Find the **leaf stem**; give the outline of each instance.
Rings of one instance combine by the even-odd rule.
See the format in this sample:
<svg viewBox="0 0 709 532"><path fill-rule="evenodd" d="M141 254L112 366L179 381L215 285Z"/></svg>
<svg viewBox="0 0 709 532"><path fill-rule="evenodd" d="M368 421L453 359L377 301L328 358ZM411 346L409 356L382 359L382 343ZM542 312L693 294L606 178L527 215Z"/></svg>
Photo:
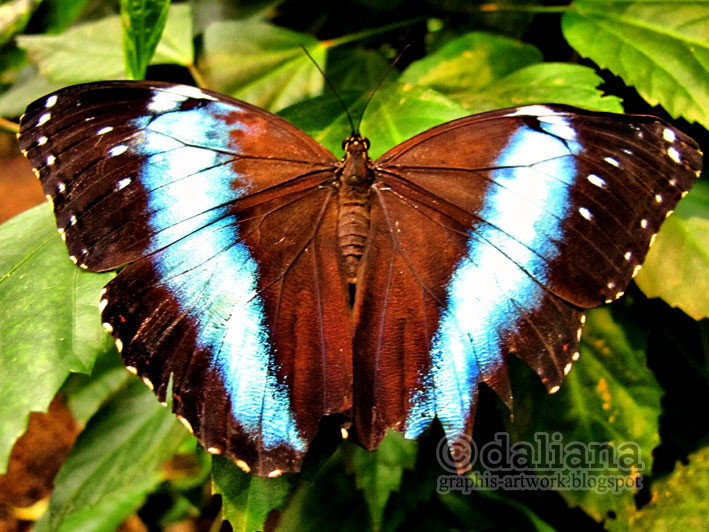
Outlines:
<svg viewBox="0 0 709 532"><path fill-rule="evenodd" d="M19 124L11 121L4 118L0 117L0 129L15 133L19 132Z"/></svg>
<svg viewBox="0 0 709 532"><path fill-rule="evenodd" d="M198 87L204 89L208 89L207 83L202 75L197 68L194 63L190 62L190 63L186 65L188 70Z"/></svg>
<svg viewBox="0 0 709 532"><path fill-rule="evenodd" d="M568 5L551 6L531 5L508 4L488 3L476 6L478 11L485 12L497 12L501 11L512 12L547 13L555 14L556 13L566 13L569 9Z"/></svg>
<svg viewBox="0 0 709 532"><path fill-rule="evenodd" d="M427 19L424 17L417 17L411 19L386 25L381 27L354 33L333 39L322 41L322 45L326 48L340 46L352 42L364 39L368 37L391 31L398 28L408 26L418 22L422 22Z"/></svg>

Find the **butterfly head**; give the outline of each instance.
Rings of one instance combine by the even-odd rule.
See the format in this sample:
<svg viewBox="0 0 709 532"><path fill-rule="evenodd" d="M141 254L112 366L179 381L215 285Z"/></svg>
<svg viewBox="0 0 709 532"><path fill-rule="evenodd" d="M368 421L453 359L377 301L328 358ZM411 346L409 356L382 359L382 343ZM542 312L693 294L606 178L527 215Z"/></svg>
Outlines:
<svg viewBox="0 0 709 532"><path fill-rule="evenodd" d="M371 172L369 168L370 160L367 152L370 146L369 140L357 133L353 133L343 141L342 146L345 152L345 156L343 160L341 177L345 183L350 186L357 186L366 185L369 181Z"/></svg>
<svg viewBox="0 0 709 532"><path fill-rule="evenodd" d="M342 144L342 148L347 155L355 155L361 153L366 153L370 146L370 141L366 138L357 133L355 133L343 140Z"/></svg>

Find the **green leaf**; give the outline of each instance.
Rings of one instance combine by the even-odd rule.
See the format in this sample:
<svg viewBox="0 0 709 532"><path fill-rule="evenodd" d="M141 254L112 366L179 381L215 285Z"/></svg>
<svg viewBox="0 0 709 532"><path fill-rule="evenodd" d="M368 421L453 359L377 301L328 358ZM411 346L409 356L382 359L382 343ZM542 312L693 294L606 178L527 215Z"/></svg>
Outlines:
<svg viewBox="0 0 709 532"><path fill-rule="evenodd" d="M462 107L434 90L393 83L381 87L371 101L362 121L361 131L371 141L370 157L375 158L412 136L440 124L468 114ZM345 114L337 100L332 96L328 95L295 105L278 113L284 118L305 131L334 153L341 153L341 141L349 135L351 129ZM369 96L361 93L360 95L344 95L343 99L353 116L357 116Z"/></svg>
<svg viewBox="0 0 709 532"><path fill-rule="evenodd" d="M160 466L176 452L183 441L190 437L168 408L161 407L151 392L137 379L131 379L130 384L104 405L90 421L75 443L74 447L55 480L55 487L50 499L48 512L34 531L113 532L126 517L136 510L148 494L163 480L165 475Z"/></svg>
<svg viewBox="0 0 709 532"><path fill-rule="evenodd" d="M453 493L441 494L439 496L444 505L464 523L473 528L486 529L484 528L494 529L504 523L504 528L508 530L533 530L539 532L554 532L553 528L542 519L528 506L509 497L490 490L477 490L473 493L464 495Z"/></svg>
<svg viewBox="0 0 709 532"><path fill-rule="evenodd" d="M576 0L561 20L564 37L582 56L590 58L601 67L609 69L627 83L635 86L642 97L653 105L661 104L673 117L683 116L690 121L696 121L709 126L709 6L708 0L639 0L634 2L607 0Z"/></svg>
<svg viewBox="0 0 709 532"><path fill-rule="evenodd" d="M223 511L223 518L228 520L235 532L249 532L263 530L266 519L271 511L282 507L293 488L293 475L286 475L271 479L259 477L244 472L227 459L220 456L213 456L212 461L213 492L222 495Z"/></svg>
<svg viewBox="0 0 709 532"><path fill-rule="evenodd" d="M170 4L170 0L121 0L121 17L123 32L123 43L127 76L138 81L144 79L147 67L154 53L166 24Z"/></svg>
<svg viewBox="0 0 709 532"><path fill-rule="evenodd" d="M461 92L454 98L472 113L478 113L508 107L542 103L554 103L571 105L598 111L623 112L621 100L614 96L605 96L597 88L603 81L591 68L580 65L561 63L536 63L522 68L490 83L479 91Z"/></svg>
<svg viewBox="0 0 709 532"><path fill-rule="evenodd" d="M676 211L663 225L656 242L648 254L642 270L636 278L636 283L648 297L660 297L672 306L680 308L696 320L709 317L709 299L704 295L709 293L709 185L700 180L696 184L691 193L678 204Z"/></svg>
<svg viewBox="0 0 709 532"><path fill-rule="evenodd" d="M0 6L0 45L4 45L15 35L23 30L32 15L41 2L41 0L11 0L3 2Z"/></svg>
<svg viewBox="0 0 709 532"><path fill-rule="evenodd" d="M5 92L0 95L0 116L20 116L25 110L28 104L37 99L49 93L62 88L64 84L51 81L45 77L41 76L34 65L28 65L20 71L14 84Z"/></svg>
<svg viewBox="0 0 709 532"><path fill-rule="evenodd" d="M0 469L4 470L13 443L24 432L30 411L46 411L53 397L71 372L89 373L98 354L108 349L107 336L101 327L98 308L100 288L111 279L112 274L93 274L81 271L67 259L67 251L56 230L52 211L46 204L23 213L0 226Z"/></svg>
<svg viewBox="0 0 709 532"><path fill-rule="evenodd" d="M470 114L508 107L537 103L560 103L604 111L623 112L620 100L615 97L605 97L597 88L603 81L591 68L563 63L540 63L541 54L535 47L508 38L482 33L470 33L449 43L436 52L410 65L401 76L400 81L434 88L462 105Z"/></svg>
<svg viewBox="0 0 709 532"><path fill-rule="evenodd" d="M241 21L227 21L215 22L206 29L204 36L204 49L199 66L211 88L275 112L302 99L314 96L321 92L324 82L323 78L299 45L305 46L318 64L325 65L326 46L309 35L299 33L258 20L249 19Z"/></svg>
<svg viewBox="0 0 709 532"><path fill-rule="evenodd" d="M350 460L353 467L358 488L362 490L369 509L370 515L375 531L381 528L385 507L392 493L400 491L402 477L404 470L413 468L416 460L417 450L416 442L404 438L402 434L390 430L375 452L370 452L358 446L350 445Z"/></svg>
<svg viewBox="0 0 709 532"><path fill-rule="evenodd" d="M278 532L321 532L331 530L342 532L361 532L371 528L366 504L360 490L356 489L353 477L346 473L342 458L342 453L339 449L322 466L312 481L300 477L297 487L292 494L286 506L282 510L277 526Z"/></svg>
<svg viewBox="0 0 709 532"><path fill-rule="evenodd" d="M40 26L44 28L46 33L60 33L70 26L81 14L88 3L88 0L43 0L41 12L38 15L40 19Z"/></svg>
<svg viewBox="0 0 709 532"><path fill-rule="evenodd" d="M77 422L84 425L108 398L124 386L131 376L126 370L116 350L112 349L97 357L96 362L90 375L78 374L71 375L61 390L68 406Z"/></svg>
<svg viewBox="0 0 709 532"><path fill-rule="evenodd" d="M627 297L610 307L590 310L583 334L580 360L576 363L558 394L548 395L542 386L526 386L527 396L516 391L515 404L534 405L527 410L515 409L515 422L510 429L519 431L520 438L534 443L534 433L544 432L550 439L555 432L562 434L564 446L576 441L582 444L609 442L616 449L631 452L628 456L634 460L633 469L610 467L601 471L582 469L582 473L597 478L599 482L610 482L614 476L630 482L638 474L647 474L651 467L653 449L659 443L658 428L662 390L646 364L647 332L633 321L634 313ZM616 511L634 500L634 491L622 490L617 493L591 489L560 491L570 505L579 505L590 515L600 521L611 511ZM529 380L534 378L530 371L526 376Z"/></svg>
<svg viewBox="0 0 709 532"><path fill-rule="evenodd" d="M111 16L97 21L76 26L59 35L39 36L21 36L17 37L18 45L26 51L32 60L38 64L41 74L54 82L70 84L125 77L125 68L122 50L122 39L121 20L119 16ZM193 61L190 6L182 4L171 7L165 29L150 64L171 63L187 66Z"/></svg>
<svg viewBox="0 0 709 532"><path fill-rule="evenodd" d="M174 64L184 66L190 66L194 61L194 50L193 37L192 14L190 4L177 4L170 6L165 27L150 64Z"/></svg>
<svg viewBox="0 0 709 532"><path fill-rule="evenodd" d="M618 526L609 526L613 522L605 524L609 530L641 530L647 532L683 531L703 530L709 522L709 504L707 504L707 493L709 493L709 447L703 447L689 457L687 466L678 463L674 472L666 478L653 482L651 486L653 497L648 504L637 510L634 504L626 506L626 511L620 514L616 522Z"/></svg>
<svg viewBox="0 0 709 532"><path fill-rule="evenodd" d="M381 79L389 66L389 62L378 52L360 48L353 49L347 48L333 48L328 52L326 73L331 83L340 93L348 91L372 91ZM396 78L396 74L390 73L387 79L390 81Z"/></svg>
<svg viewBox="0 0 709 532"><path fill-rule="evenodd" d="M543 56L534 46L501 36L480 32L472 32L448 43L435 52L411 64L401 75L400 82L428 86L454 99L457 93L474 93L496 80L522 67L541 61Z"/></svg>

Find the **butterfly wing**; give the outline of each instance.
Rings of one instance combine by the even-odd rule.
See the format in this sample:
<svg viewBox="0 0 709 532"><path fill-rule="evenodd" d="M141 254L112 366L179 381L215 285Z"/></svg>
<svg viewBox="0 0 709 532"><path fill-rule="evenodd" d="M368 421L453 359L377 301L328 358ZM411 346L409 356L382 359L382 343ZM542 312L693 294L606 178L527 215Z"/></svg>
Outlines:
<svg viewBox="0 0 709 532"><path fill-rule="evenodd" d="M390 426L414 439L437 416L451 443L470 434L478 382L486 382L508 402L512 402L504 359L512 352L534 368L551 391L556 390L576 358L583 319L582 310L619 297L639 267L662 222L697 178L702 159L694 141L657 119L587 112L566 107L530 106L472 116L439 126L408 140L375 161L376 181L373 186L372 233L364 263L355 310L355 424L359 441L373 449Z"/></svg>
<svg viewBox="0 0 709 532"><path fill-rule="evenodd" d="M336 223L337 207L333 156L305 134L274 115L244 103L192 87L153 83L104 82L66 88L31 104L21 122L20 142L53 205L59 229L74 261L87 270L100 271L127 265L106 287L101 304L104 326L112 333L125 362L164 402L171 386L174 409L210 452L227 454L244 468L262 475L297 470L322 416L351 407L351 338L346 290L338 270Z"/></svg>

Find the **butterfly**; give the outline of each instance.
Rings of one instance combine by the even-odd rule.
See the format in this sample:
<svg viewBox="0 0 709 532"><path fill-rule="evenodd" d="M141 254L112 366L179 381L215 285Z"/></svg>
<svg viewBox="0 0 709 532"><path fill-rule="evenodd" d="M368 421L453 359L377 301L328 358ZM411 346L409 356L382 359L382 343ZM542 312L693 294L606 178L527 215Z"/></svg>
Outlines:
<svg viewBox="0 0 709 532"><path fill-rule="evenodd" d="M260 108L207 90L158 82L107 81L67 87L30 104L21 120L19 141L54 208L58 229L75 264L90 271L122 270L102 291L100 306L104 328L112 335L128 370L139 376L164 404L170 392L173 410L210 453L226 455L244 470L269 477L298 470L324 416L346 414L351 439L373 451L391 427L414 439L438 418L452 447L472 431L478 384L487 383L510 407L512 400L506 360L515 354L535 370L550 392L556 392L577 358L585 310L618 298L637 272L662 223L700 174L701 154L694 140L657 118L585 111L561 105L533 105L488 112L451 121L412 137L373 161L368 157L369 141L356 132L344 140L341 160L290 123ZM462 472L469 465L454 455Z"/></svg>

